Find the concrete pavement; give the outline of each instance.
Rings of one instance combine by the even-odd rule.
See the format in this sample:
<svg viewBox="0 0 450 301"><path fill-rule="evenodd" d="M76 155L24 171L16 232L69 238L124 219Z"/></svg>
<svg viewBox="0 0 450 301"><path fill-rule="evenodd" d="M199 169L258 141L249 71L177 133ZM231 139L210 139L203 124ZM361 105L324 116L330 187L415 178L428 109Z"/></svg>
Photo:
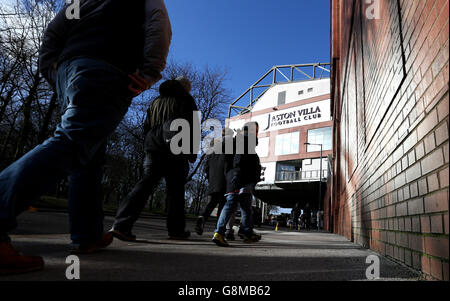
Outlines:
<svg viewBox="0 0 450 301"><path fill-rule="evenodd" d="M240 240L231 243L231 248L220 248L211 242L214 223L208 223L203 237L193 233L189 241L168 241L164 218L142 218L136 225L134 232L141 241L134 243L127 243L116 240L106 249L94 254L80 256L80 280L102 280L199 281L203 280L226 281L255 281L366 280L365 271L369 265L366 261L367 256L377 254L348 241L342 237L328 233L308 232L276 232L270 228L263 228L258 230L264 238L257 244L245 244ZM43 256L46 263L46 270L29 274L0 277L0 281L13 280L66 280L65 271L69 265L65 263L69 248L67 215L63 213L41 212L27 212L19 217L19 227L12 235L14 245L23 253ZM418 275L405 267L381 257L380 275L383 280L418 280ZM109 229L112 223L112 217L105 217L105 229ZM194 224L190 221L187 228L192 232Z"/></svg>

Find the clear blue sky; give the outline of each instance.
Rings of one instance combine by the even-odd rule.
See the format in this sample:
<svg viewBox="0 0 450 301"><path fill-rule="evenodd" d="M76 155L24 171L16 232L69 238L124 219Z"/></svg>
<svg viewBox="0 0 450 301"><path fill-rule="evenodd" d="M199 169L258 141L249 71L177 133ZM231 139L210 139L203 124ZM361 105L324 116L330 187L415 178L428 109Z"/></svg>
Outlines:
<svg viewBox="0 0 450 301"><path fill-rule="evenodd" d="M221 0L165 0L166 5L172 22L173 36L170 57L176 61L189 62L200 67L207 65L216 66L227 70L229 80L227 84L233 98L237 97L274 65L325 62L330 62L330 0Z"/></svg>
<svg viewBox="0 0 450 301"><path fill-rule="evenodd" d="M229 80L226 85L230 89L233 100L240 95L274 65L297 64L322 62L330 62L330 0L200 0L164 0L172 22L173 37L169 59L184 62L189 62L196 66L201 67L208 65L212 67L216 66L227 70ZM290 213L291 209L280 209L279 213Z"/></svg>

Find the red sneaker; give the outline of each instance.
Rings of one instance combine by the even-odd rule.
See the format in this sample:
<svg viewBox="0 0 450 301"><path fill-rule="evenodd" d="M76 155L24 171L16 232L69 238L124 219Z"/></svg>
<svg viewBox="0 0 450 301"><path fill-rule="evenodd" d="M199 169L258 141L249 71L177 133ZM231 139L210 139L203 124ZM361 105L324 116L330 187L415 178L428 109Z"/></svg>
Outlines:
<svg viewBox="0 0 450 301"><path fill-rule="evenodd" d="M44 261L42 257L38 256L26 256L21 254L8 242L0 243L0 275L9 275L25 273L41 270L44 268Z"/></svg>

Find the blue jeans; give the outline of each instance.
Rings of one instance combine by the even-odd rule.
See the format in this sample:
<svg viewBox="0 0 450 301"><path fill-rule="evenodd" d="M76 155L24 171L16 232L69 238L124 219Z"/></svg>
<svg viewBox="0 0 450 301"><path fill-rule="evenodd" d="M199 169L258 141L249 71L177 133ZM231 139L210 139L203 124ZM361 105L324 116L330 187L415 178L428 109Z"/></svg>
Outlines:
<svg viewBox="0 0 450 301"><path fill-rule="evenodd" d="M236 210L238 203L240 204L241 212L241 227L240 231L245 234L249 234L253 232L252 207L251 209L252 199L252 195L247 193L243 194L231 194L227 195L225 204L220 215L215 232L225 236L226 230L226 226L228 222L232 215Z"/></svg>
<svg viewBox="0 0 450 301"><path fill-rule="evenodd" d="M16 216L28 208L30 202L45 193L63 177L70 175L69 188L69 212L71 239L78 244L90 242L99 238L103 232L103 219L102 200L100 195L102 172L107 137L114 131L128 110L132 97L127 88L129 81L126 75L107 63L88 58L79 58L63 62L57 72L57 91L62 110L62 118L52 137L26 154L0 173L0 240L9 240L7 232L17 227Z"/></svg>

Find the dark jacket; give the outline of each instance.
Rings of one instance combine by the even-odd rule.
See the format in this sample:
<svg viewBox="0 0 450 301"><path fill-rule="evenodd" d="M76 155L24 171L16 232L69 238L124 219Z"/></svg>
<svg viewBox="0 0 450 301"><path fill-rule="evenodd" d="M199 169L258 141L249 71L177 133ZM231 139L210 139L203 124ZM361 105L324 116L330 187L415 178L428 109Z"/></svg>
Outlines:
<svg viewBox="0 0 450 301"><path fill-rule="evenodd" d="M299 206L298 205L297 203L292 210L291 213L291 214L293 218L298 218L300 216L301 210Z"/></svg>
<svg viewBox="0 0 450 301"><path fill-rule="evenodd" d="M191 132L190 137L190 154L186 154L190 160L195 160L197 156L195 150L199 146L194 144L194 133L200 131L200 123L198 119L198 115L193 113L198 110L194 99L183 87L177 80L170 80L163 83L159 88L160 96L155 99L150 105L147 111L147 116L144 123L145 147L145 152L170 153L170 139L179 132L170 130L170 124L176 119L185 119L189 124Z"/></svg>
<svg viewBox="0 0 450 301"><path fill-rule="evenodd" d="M261 181L261 168L259 156L255 153L253 154L248 152L248 138L246 137L244 138L245 144L245 150L243 154L239 154L235 153L231 160L229 155L225 163L227 187L226 192L234 192L246 186L251 185L255 186L259 182ZM235 139L235 152L237 147L236 144L237 139Z"/></svg>
<svg viewBox="0 0 450 301"><path fill-rule="evenodd" d="M226 190L225 166L225 154L216 154L214 153L207 156L205 164L205 170L208 180L208 192L207 190L208 195L215 193L220 193L225 194Z"/></svg>
<svg viewBox="0 0 450 301"><path fill-rule="evenodd" d="M303 212L304 212L305 218L305 219L309 221L311 218L311 209L310 207L306 207Z"/></svg>
<svg viewBox="0 0 450 301"><path fill-rule="evenodd" d="M208 194L217 193L221 193L225 194L226 190L226 161L233 161L233 154L234 144L233 135L222 137L219 141L218 139L218 144L211 146L214 148L214 152L206 157L205 167L205 171L208 179ZM231 154L227 154L227 151L231 151Z"/></svg>
<svg viewBox="0 0 450 301"><path fill-rule="evenodd" d="M160 78L165 66L172 35L170 21L163 0L135 0L131 1L115 0L80 0L80 19L67 19L66 14L67 4L62 9L50 23L44 35L39 56L39 66L42 74L50 83L54 83L53 73L57 64L69 59L79 57L89 57L108 62L127 74L135 73L138 68L140 75L155 84Z"/></svg>

